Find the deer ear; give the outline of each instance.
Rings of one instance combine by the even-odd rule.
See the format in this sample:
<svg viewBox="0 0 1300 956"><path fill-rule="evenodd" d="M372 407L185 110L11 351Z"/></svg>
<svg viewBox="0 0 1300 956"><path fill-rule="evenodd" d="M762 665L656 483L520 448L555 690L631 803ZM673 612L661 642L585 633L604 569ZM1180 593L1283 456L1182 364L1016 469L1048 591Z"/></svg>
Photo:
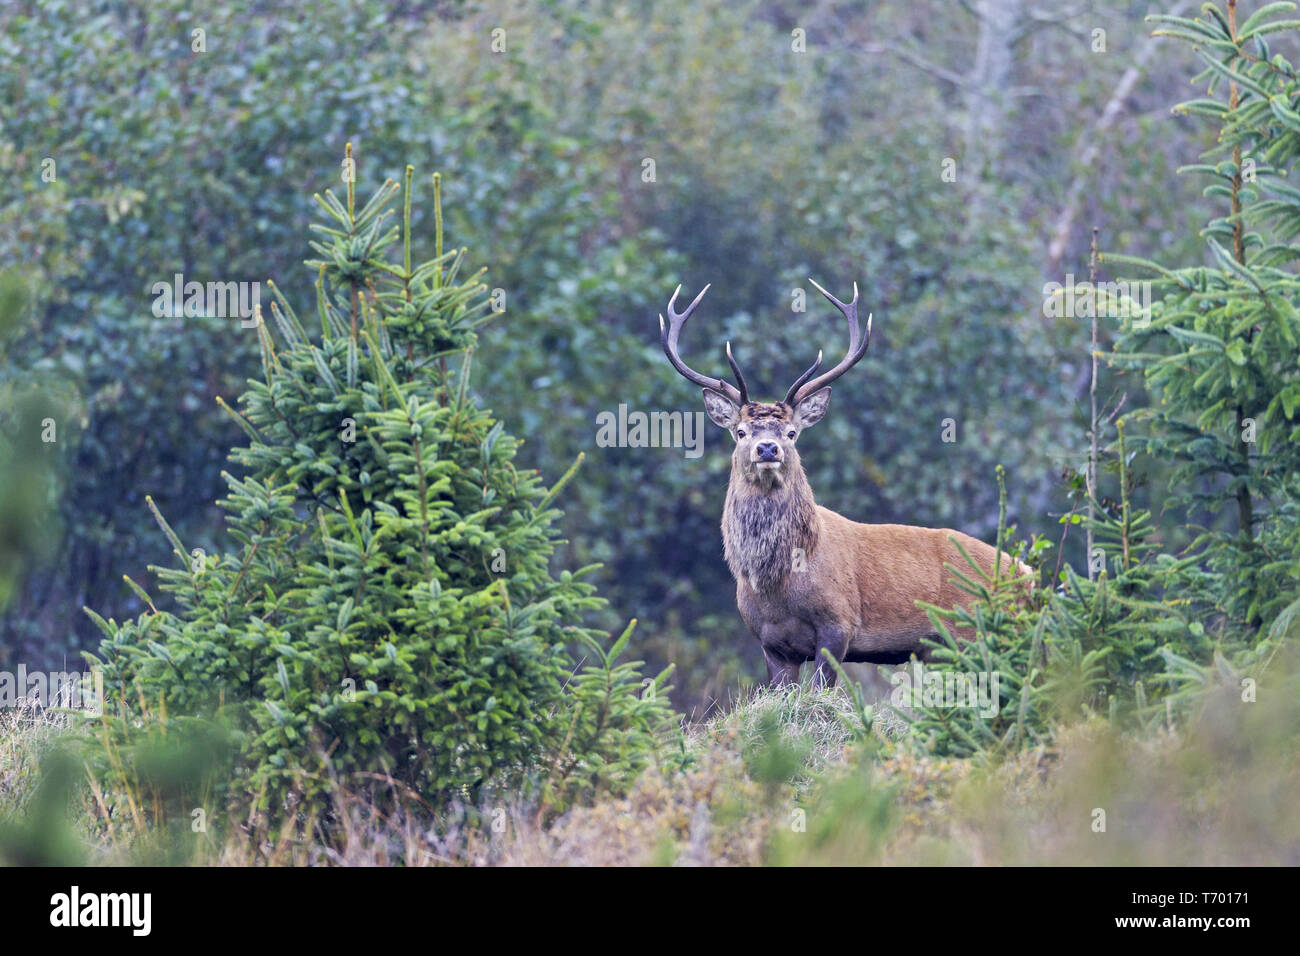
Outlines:
<svg viewBox="0 0 1300 956"><path fill-rule="evenodd" d="M720 427L730 430L738 421L738 408L728 397L713 389L705 388L702 389L706 411L712 421Z"/></svg>
<svg viewBox="0 0 1300 956"><path fill-rule="evenodd" d="M820 421L824 416L828 408L831 391L830 387L825 387L804 398L798 405L795 410L796 423L800 429L808 427Z"/></svg>

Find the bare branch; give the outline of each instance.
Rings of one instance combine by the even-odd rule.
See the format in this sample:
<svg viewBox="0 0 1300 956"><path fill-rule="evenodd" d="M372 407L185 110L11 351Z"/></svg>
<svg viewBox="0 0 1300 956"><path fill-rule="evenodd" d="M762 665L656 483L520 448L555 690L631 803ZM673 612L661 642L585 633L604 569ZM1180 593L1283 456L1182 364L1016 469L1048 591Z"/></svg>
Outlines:
<svg viewBox="0 0 1300 956"><path fill-rule="evenodd" d="M1057 11L1029 10L1024 13L1020 26L1011 34L1011 46L1017 44L1031 34L1043 28L1058 28L1079 36L1079 31L1070 25L1069 21L1082 14L1090 11L1091 4L1085 2L1068 9Z"/></svg>
<svg viewBox="0 0 1300 956"><path fill-rule="evenodd" d="M930 62L913 49L892 44L865 44L860 48L863 53L874 54L884 53L895 56L937 78L963 88L968 87L968 81L964 76Z"/></svg>

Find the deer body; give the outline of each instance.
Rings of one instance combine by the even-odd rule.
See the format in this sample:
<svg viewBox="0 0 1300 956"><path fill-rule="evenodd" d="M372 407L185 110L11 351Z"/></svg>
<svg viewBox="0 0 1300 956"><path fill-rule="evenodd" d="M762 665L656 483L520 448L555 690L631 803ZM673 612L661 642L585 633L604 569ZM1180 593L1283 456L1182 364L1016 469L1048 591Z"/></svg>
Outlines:
<svg viewBox="0 0 1300 956"><path fill-rule="evenodd" d="M954 607L969 596L953 583L944 562L963 568L967 566L949 535L959 541L973 559L991 570L995 548L954 530L856 522L816 504L805 480L798 494L785 489L756 493L734 472L722 518L725 557L737 583L737 604L743 619L760 644L774 682L796 681L800 665L808 660L823 665L822 647L840 661L886 664L905 663L911 655L926 656L922 639L936 633L925 612L914 604L918 599L941 607Z"/></svg>
<svg viewBox="0 0 1300 956"><path fill-rule="evenodd" d="M955 530L856 522L816 504L795 445L800 432L823 418L831 397L828 384L864 356L870 333L860 336L856 315L857 291L847 306L816 286L849 319L850 349L834 369L814 379L822 357L792 385L783 402L752 403L728 342L727 357L740 387L693 372L677 357L677 335L704 293L680 316L669 302L670 325L661 324L661 338L666 354L680 373L702 387L706 411L714 422L731 433L736 442L722 523L725 559L737 581L737 603L743 620L761 644L772 683L797 682L800 664L816 660L818 681L834 684L835 674L822 653L826 649L836 661L895 663L928 656L923 639L937 634L918 600L941 607L963 605L970 595L958 588L944 564L968 567L953 539L985 570L992 572L997 549ZM1012 572L1011 560L1003 554L1004 571ZM1029 573L1029 568L1019 564L1015 573Z"/></svg>

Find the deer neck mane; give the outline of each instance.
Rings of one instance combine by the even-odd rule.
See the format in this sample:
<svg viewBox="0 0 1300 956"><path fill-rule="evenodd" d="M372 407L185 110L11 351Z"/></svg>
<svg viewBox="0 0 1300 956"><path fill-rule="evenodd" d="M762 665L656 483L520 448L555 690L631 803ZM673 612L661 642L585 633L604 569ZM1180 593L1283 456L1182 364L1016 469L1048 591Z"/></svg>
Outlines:
<svg viewBox="0 0 1300 956"><path fill-rule="evenodd" d="M811 489L801 468L791 469L780 483L762 484L752 481L734 467L729 484L722 524L725 558L736 580L746 580L757 590L781 585L799 560L807 560L816 548L820 530L820 521Z"/></svg>

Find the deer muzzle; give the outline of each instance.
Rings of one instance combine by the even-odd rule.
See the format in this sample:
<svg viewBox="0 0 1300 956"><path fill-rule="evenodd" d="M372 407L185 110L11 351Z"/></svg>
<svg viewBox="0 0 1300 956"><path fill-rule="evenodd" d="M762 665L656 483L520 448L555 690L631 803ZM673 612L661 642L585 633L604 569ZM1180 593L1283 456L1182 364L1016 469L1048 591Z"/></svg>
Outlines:
<svg viewBox="0 0 1300 956"><path fill-rule="evenodd" d="M761 468L779 468L782 460L781 446L775 442L759 442L754 446L753 461Z"/></svg>

